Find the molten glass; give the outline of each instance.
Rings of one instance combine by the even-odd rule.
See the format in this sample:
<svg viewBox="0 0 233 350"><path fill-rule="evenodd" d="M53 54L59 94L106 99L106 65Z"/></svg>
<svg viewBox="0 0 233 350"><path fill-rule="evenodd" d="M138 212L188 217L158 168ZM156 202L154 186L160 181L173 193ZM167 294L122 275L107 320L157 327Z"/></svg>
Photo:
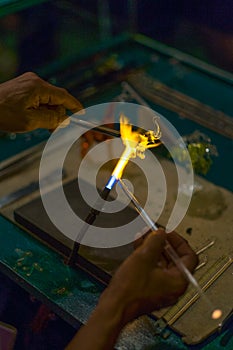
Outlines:
<svg viewBox="0 0 233 350"><path fill-rule="evenodd" d="M161 131L159 125L155 118L154 121L157 130L149 130L144 133L140 133L139 131L133 131L132 126L129 122L128 118L122 114L120 117L120 132L122 141L125 146L125 148L117 164L112 173L112 179L119 180L122 176L124 170L126 166L131 158L136 158L136 155L142 159L146 158L145 157L145 149L151 148L159 146L161 143L159 140L161 136Z"/></svg>

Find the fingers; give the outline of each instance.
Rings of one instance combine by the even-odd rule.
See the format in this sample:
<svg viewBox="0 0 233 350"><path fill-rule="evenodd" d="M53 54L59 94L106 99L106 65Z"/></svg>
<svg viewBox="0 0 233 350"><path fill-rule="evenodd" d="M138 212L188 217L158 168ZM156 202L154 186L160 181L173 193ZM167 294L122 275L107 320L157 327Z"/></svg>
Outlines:
<svg viewBox="0 0 233 350"><path fill-rule="evenodd" d="M187 241L182 237L175 232L170 232L172 233L167 233L167 239L169 242L173 247L188 269L192 272L193 272L198 262L198 257L189 245Z"/></svg>
<svg viewBox="0 0 233 350"><path fill-rule="evenodd" d="M29 118L28 118L30 121L27 130L33 130L39 128L43 128L47 129L52 130L56 129L59 126L64 127L68 125L70 121L68 117L67 117L65 113L65 109L61 106L57 106L52 108L48 108L45 106L41 106L37 109L32 111L27 112L29 113Z"/></svg>
<svg viewBox="0 0 233 350"><path fill-rule="evenodd" d="M47 84L46 83L46 88L43 89L40 94L40 100L41 104L56 105L62 105L65 109L69 110L73 113L83 110L83 106L82 105L75 97L68 93L68 91L62 88L51 86L53 85Z"/></svg>
<svg viewBox="0 0 233 350"><path fill-rule="evenodd" d="M177 253L182 260L186 267L192 272L193 272L198 262L198 257L189 245L186 240L175 232L169 233L165 233L164 229L160 228L158 230L150 234L145 238L138 238L135 245L143 256L145 255L144 260L146 259L149 261L158 262L159 260L161 266L166 267L168 264L164 258L164 251L165 239L170 243Z"/></svg>
<svg viewBox="0 0 233 350"><path fill-rule="evenodd" d="M142 259L147 263L156 264L161 258L162 253L165 245L166 238L166 234L164 230L163 229L159 229L156 231L154 231L147 236L143 243L136 251L139 255L140 254Z"/></svg>
<svg viewBox="0 0 233 350"><path fill-rule="evenodd" d="M141 246L143 242L146 237L151 231L149 227L147 226L145 226L141 231L136 233L135 235L135 239L133 243L134 250Z"/></svg>
<svg viewBox="0 0 233 350"><path fill-rule="evenodd" d="M36 103L38 108L41 105L62 106L67 109L74 113L84 109L80 102L65 89L55 86L43 80L39 76L32 72L28 72L18 77L14 80L17 84L17 86L20 91L23 90L25 96L25 92L27 93L26 97L27 103L26 102L27 108L34 107Z"/></svg>

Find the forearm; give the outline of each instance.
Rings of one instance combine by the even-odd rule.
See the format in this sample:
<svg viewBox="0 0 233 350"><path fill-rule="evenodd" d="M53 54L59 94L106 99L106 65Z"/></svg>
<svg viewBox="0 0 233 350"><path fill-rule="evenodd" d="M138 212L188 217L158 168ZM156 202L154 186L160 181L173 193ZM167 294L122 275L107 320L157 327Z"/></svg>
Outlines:
<svg viewBox="0 0 233 350"><path fill-rule="evenodd" d="M76 349L85 350L109 350L114 348L114 345L121 330L125 326L124 317L124 302L122 302L121 298L117 296L111 295L111 292L105 291L102 295L96 308L85 326L80 329L72 340L68 345L65 350L72 350Z"/></svg>

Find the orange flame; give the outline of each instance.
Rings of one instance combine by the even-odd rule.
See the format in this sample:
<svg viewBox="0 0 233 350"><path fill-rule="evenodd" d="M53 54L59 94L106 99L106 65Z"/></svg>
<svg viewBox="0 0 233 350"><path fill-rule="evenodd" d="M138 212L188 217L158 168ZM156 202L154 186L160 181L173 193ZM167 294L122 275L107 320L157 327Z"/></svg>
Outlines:
<svg viewBox="0 0 233 350"><path fill-rule="evenodd" d="M120 117L120 132L122 141L125 146L125 148L117 164L112 173L112 174L116 179L120 179L126 166L131 158L136 158L137 155L142 159L146 158L144 153L146 149L159 146L162 143L159 140L161 136L160 128L156 120L154 119L157 129L156 131L149 130L143 134L138 131L132 131L132 126L129 122L128 118L122 114Z"/></svg>

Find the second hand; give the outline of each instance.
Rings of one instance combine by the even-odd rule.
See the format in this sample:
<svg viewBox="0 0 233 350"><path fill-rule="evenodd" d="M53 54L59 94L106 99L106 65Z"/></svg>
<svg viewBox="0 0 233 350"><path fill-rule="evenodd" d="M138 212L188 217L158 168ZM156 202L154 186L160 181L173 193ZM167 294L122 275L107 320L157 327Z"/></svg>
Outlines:
<svg viewBox="0 0 233 350"><path fill-rule="evenodd" d="M211 303L204 294L203 290L202 290L194 276L191 273L184 264L170 243L166 239L165 249L171 259L177 267L183 274L187 281L191 283L196 289L198 293L205 301L208 305L211 310L211 315L212 319L219 319L222 315L222 311L218 309L214 309ZM137 211L148 226L148 227L154 231L158 230L157 226L144 209L141 205L137 199L131 192L126 185L122 179L117 179L122 189L125 194L130 200L134 206Z"/></svg>

